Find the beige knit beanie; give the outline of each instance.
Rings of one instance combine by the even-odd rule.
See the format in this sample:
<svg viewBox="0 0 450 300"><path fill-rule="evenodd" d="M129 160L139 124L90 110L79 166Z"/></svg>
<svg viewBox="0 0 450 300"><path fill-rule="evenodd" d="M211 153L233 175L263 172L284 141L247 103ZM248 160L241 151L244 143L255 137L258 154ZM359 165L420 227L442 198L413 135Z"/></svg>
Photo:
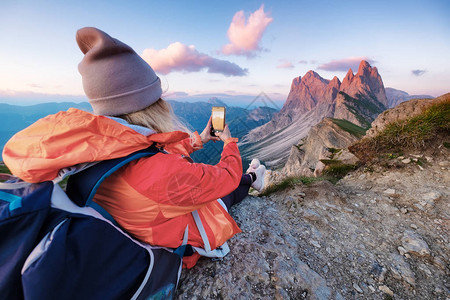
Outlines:
<svg viewBox="0 0 450 300"><path fill-rule="evenodd" d="M141 110L156 102L161 96L162 92L160 79L153 70L132 48L118 40L113 38L104 32L96 28L90 27L85 27L77 31L76 40L80 49L85 55L83 59L79 64L78 69L82 77L83 87L95 114L113 116L125 114Z"/></svg>

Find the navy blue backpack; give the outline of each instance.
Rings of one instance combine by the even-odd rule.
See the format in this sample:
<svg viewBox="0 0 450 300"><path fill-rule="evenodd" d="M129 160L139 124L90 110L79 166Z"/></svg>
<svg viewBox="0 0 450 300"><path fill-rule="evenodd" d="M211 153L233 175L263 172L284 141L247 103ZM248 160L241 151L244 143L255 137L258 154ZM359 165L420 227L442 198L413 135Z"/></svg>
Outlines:
<svg viewBox="0 0 450 300"><path fill-rule="evenodd" d="M80 172L68 168L66 174L77 173L69 177L67 192L63 191L57 183L50 181L34 184L19 181L0 183L0 299L169 299L173 298L181 272L184 245L175 250L144 244L132 238L117 225L108 213L92 200L98 187L105 178L130 161L157 153L158 149L151 147L122 158L101 162ZM186 228L185 241L187 236Z"/></svg>

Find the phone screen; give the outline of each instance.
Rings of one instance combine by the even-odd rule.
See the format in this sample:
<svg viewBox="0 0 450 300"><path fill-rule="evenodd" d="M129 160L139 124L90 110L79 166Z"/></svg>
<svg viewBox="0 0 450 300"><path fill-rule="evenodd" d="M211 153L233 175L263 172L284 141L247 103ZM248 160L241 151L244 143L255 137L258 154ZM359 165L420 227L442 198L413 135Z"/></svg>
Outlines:
<svg viewBox="0 0 450 300"><path fill-rule="evenodd" d="M213 107L212 110L212 126L215 131L223 131L225 126L225 107Z"/></svg>

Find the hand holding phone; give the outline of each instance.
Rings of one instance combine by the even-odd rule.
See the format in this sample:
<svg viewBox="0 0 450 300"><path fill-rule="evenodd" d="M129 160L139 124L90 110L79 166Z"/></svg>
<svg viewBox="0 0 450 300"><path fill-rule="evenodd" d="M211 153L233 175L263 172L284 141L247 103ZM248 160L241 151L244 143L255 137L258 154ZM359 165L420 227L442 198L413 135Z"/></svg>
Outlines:
<svg viewBox="0 0 450 300"><path fill-rule="evenodd" d="M211 119L212 119L211 131L211 135L213 136L217 136L215 132L220 132L224 131L225 127L225 107L221 106L219 107L214 106L212 109Z"/></svg>
<svg viewBox="0 0 450 300"><path fill-rule="evenodd" d="M224 142L228 139L232 137L229 129L228 125L225 125L225 127L223 131L221 132L216 132L216 134L220 139L221 140Z"/></svg>
<svg viewBox="0 0 450 300"><path fill-rule="evenodd" d="M206 126L200 135L200 136L202 143L202 144L206 144L208 142L212 140L215 142L220 140L220 138L211 134L212 130L212 117L210 117Z"/></svg>

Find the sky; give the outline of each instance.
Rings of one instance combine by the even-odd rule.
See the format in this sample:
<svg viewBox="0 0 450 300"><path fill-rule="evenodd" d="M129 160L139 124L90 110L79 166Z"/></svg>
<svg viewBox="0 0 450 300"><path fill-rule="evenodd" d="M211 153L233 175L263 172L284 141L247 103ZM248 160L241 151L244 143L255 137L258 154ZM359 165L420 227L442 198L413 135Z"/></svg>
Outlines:
<svg viewBox="0 0 450 300"><path fill-rule="evenodd" d="M314 70L327 80L337 76L341 81L350 67L355 73L362 58L377 67L385 86L403 90L410 94L423 94L435 96L450 92L450 0L406 1L345 1L252 1L57 1L45 0L39 1L1 0L0 8L0 102L23 103L66 101L71 99L86 100L77 67L83 56L75 41L76 30L86 26L97 27L130 46L153 67L161 79L165 99L190 100L216 96L224 100L246 102L263 93L275 101L283 102L288 95L293 78L304 75L308 70Z"/></svg>

